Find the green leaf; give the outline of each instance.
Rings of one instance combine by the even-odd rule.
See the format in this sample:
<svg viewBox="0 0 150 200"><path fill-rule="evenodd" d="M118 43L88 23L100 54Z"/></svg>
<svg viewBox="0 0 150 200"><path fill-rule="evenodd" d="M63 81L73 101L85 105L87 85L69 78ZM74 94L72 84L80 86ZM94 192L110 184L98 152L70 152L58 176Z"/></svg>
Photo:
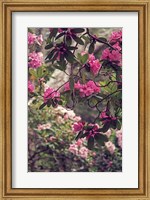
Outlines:
<svg viewBox="0 0 150 200"><path fill-rule="evenodd" d="M110 115L114 117L115 117L115 112L114 105L113 101L109 101L109 105L108 103L109 107Z"/></svg>
<svg viewBox="0 0 150 200"><path fill-rule="evenodd" d="M94 42L92 42L89 47L89 51L88 49L89 54L92 54L94 51Z"/></svg>
<svg viewBox="0 0 150 200"><path fill-rule="evenodd" d="M85 29L83 28L73 28L72 27L71 32L76 33L81 33L85 31Z"/></svg>
<svg viewBox="0 0 150 200"><path fill-rule="evenodd" d="M65 57L68 62L71 63L75 61L75 58L73 53L69 51L66 51L64 54Z"/></svg>
<svg viewBox="0 0 150 200"><path fill-rule="evenodd" d="M120 130L122 125L120 121L118 119L117 122L116 128L119 130Z"/></svg>
<svg viewBox="0 0 150 200"><path fill-rule="evenodd" d="M60 65L55 65L55 68L61 70L59 71L64 71L66 68L64 66Z"/></svg>
<svg viewBox="0 0 150 200"><path fill-rule="evenodd" d="M107 39L102 37L99 37L98 39L103 42L107 42Z"/></svg>
<svg viewBox="0 0 150 200"><path fill-rule="evenodd" d="M94 138L99 145L102 146L106 143L105 142L109 141L108 140L107 136L105 135L100 134L96 134L94 137Z"/></svg>
<svg viewBox="0 0 150 200"><path fill-rule="evenodd" d="M72 44L72 40L70 36L68 34L66 37L66 42L67 46L70 46Z"/></svg>
<svg viewBox="0 0 150 200"><path fill-rule="evenodd" d="M85 64L87 62L88 58L88 54L86 54L82 56L81 59L82 64Z"/></svg>
<svg viewBox="0 0 150 200"><path fill-rule="evenodd" d="M40 79L43 75L43 68L41 67L40 66L37 70L38 79L39 77Z"/></svg>
<svg viewBox="0 0 150 200"><path fill-rule="evenodd" d="M68 50L75 50L79 48L72 46L67 47Z"/></svg>
<svg viewBox="0 0 150 200"><path fill-rule="evenodd" d="M99 132L105 132L103 133L107 132L110 127L110 122L106 122L103 127L97 130Z"/></svg>
<svg viewBox="0 0 150 200"><path fill-rule="evenodd" d="M53 28L49 36L49 39L51 39L51 38L56 36L58 29L59 28Z"/></svg>
<svg viewBox="0 0 150 200"><path fill-rule="evenodd" d="M72 37L78 44L83 45L84 45L84 44L83 40L75 35L72 35Z"/></svg>
<svg viewBox="0 0 150 200"><path fill-rule="evenodd" d="M72 91L74 88L74 80L71 76L69 80L70 90Z"/></svg>
<svg viewBox="0 0 150 200"><path fill-rule="evenodd" d="M35 77L36 79L37 77L37 71L35 69L31 68L29 68L29 73Z"/></svg>
<svg viewBox="0 0 150 200"><path fill-rule="evenodd" d="M54 53L58 50L54 49L50 52L49 53L45 59L46 60L47 59L51 60L51 59L54 55Z"/></svg>
<svg viewBox="0 0 150 200"><path fill-rule="evenodd" d="M47 104L48 103L43 103L39 108L40 110L46 106Z"/></svg>
<svg viewBox="0 0 150 200"><path fill-rule="evenodd" d="M52 48L53 47L53 43L51 43L45 46L45 48L46 50Z"/></svg>
<svg viewBox="0 0 150 200"><path fill-rule="evenodd" d="M80 131L76 137L75 140L77 140L81 138L83 134L83 131Z"/></svg>
<svg viewBox="0 0 150 200"><path fill-rule="evenodd" d="M87 145L88 149L92 150L94 146L94 137L90 136L92 137L89 137Z"/></svg>
<svg viewBox="0 0 150 200"><path fill-rule="evenodd" d="M110 127L114 129L116 129L117 125L117 120L112 120L110 124Z"/></svg>
<svg viewBox="0 0 150 200"><path fill-rule="evenodd" d="M56 40L63 36L64 34L65 36L65 32L63 32L59 34L55 39Z"/></svg>

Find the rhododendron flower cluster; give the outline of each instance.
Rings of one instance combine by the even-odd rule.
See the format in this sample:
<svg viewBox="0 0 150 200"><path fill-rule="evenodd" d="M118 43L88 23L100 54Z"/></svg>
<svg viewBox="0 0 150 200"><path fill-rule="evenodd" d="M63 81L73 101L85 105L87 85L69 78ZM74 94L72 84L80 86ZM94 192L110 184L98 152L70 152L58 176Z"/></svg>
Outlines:
<svg viewBox="0 0 150 200"><path fill-rule="evenodd" d="M34 93L35 87L31 81L29 79L28 84L28 90L31 94L33 91Z"/></svg>
<svg viewBox="0 0 150 200"><path fill-rule="evenodd" d="M41 45L43 41L43 36L41 35L37 36L36 34L31 34L33 33L28 32L28 44L31 45L35 43L38 43L36 44Z"/></svg>
<svg viewBox="0 0 150 200"><path fill-rule="evenodd" d="M107 48L102 52L102 54L101 59L103 60L107 60L111 62L115 62L118 66L121 66L122 64L122 53L121 55L122 46L121 48L122 43L121 45L122 41L122 31L116 31L118 32L113 32L110 37L109 40L109 42L113 44L113 46L111 46L115 49Z"/></svg>
<svg viewBox="0 0 150 200"><path fill-rule="evenodd" d="M122 42L122 31L115 31L114 33L113 31L109 38L109 42L111 43Z"/></svg>
<svg viewBox="0 0 150 200"><path fill-rule="evenodd" d="M60 105L58 105L55 109L54 107L54 112L57 114L59 114L63 116L64 120L68 120L69 119L73 121L77 122L81 120L81 117L80 116L76 116L75 112L74 111L69 109L69 110L64 107Z"/></svg>
<svg viewBox="0 0 150 200"><path fill-rule="evenodd" d="M120 50L111 50L108 48L106 49L102 52L101 60L102 59L103 60L107 60L113 62L117 62L117 63L120 67L121 63L121 60L122 56L120 52L118 51Z"/></svg>
<svg viewBox="0 0 150 200"><path fill-rule="evenodd" d="M79 140L74 143L75 144L70 144L69 149L70 152L74 154L83 158L87 158L88 156L89 150L85 147L83 145L84 139L79 139Z"/></svg>
<svg viewBox="0 0 150 200"><path fill-rule="evenodd" d="M81 97L85 97L89 96L94 93L98 93L100 92L100 88L99 84L94 82L95 81L89 80L91 81L86 82L88 83L82 84L78 81L79 82L75 83L74 88L75 89L79 91L80 98ZM65 89L65 91L70 90L70 88L69 83L66 83L64 87Z"/></svg>
<svg viewBox="0 0 150 200"><path fill-rule="evenodd" d="M91 54L90 53L88 62L90 66L90 71L95 75L97 75L100 69L101 69L101 65L98 59L97 60L93 54Z"/></svg>
<svg viewBox="0 0 150 200"><path fill-rule="evenodd" d="M43 62L43 56L42 52L37 52L39 53L33 52L31 53L29 53L28 58L29 62L28 60L28 66L32 68L37 68L41 66Z"/></svg>
<svg viewBox="0 0 150 200"><path fill-rule="evenodd" d="M54 90L54 89L50 87L46 89L44 93L44 100L45 104L49 99L57 99L58 100L60 96L60 93L59 92Z"/></svg>

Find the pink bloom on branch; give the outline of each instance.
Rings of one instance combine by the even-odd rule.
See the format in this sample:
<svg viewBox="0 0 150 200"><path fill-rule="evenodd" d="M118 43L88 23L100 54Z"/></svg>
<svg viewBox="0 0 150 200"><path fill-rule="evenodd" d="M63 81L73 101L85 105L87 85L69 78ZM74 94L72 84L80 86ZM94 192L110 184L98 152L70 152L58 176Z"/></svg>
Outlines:
<svg viewBox="0 0 150 200"><path fill-rule="evenodd" d="M28 66L33 68L37 68L41 66L43 62L43 56L42 52L37 52L39 53L33 52L31 53L29 53L28 58L29 62L28 60Z"/></svg>
<svg viewBox="0 0 150 200"><path fill-rule="evenodd" d="M30 80L28 82L28 90L30 93L34 92L35 87L34 86Z"/></svg>
<svg viewBox="0 0 150 200"><path fill-rule="evenodd" d="M110 35L109 41L112 42L122 41L122 31L114 31L116 32L112 32L111 37Z"/></svg>
<svg viewBox="0 0 150 200"><path fill-rule="evenodd" d="M59 92L54 90L54 89L49 87L49 88L46 89L44 93L44 102L46 102L50 99L54 99L55 98L59 99L60 95L60 93Z"/></svg>
<svg viewBox="0 0 150 200"><path fill-rule="evenodd" d="M98 59L95 59L95 56L92 54L90 54L89 57L89 63L91 72L95 75L97 75L101 67L101 65Z"/></svg>
<svg viewBox="0 0 150 200"><path fill-rule="evenodd" d="M112 62L116 62L120 65L121 65L121 61L122 57L121 52L120 54L119 50L114 50L110 51L107 47L107 49L105 49L102 53L101 59L103 60L107 60Z"/></svg>
<svg viewBox="0 0 150 200"><path fill-rule="evenodd" d="M99 88L98 83L96 83L91 80L89 81L85 84L81 85L79 90L80 92L80 96L83 97L89 96L94 93L99 93L100 91L100 86Z"/></svg>
<svg viewBox="0 0 150 200"><path fill-rule="evenodd" d="M29 32L28 33L28 43L29 45L34 44L35 41L37 36L36 35Z"/></svg>
<svg viewBox="0 0 150 200"><path fill-rule="evenodd" d="M98 93L100 92L100 88L99 84L94 82L94 81L91 80L89 81L88 82L84 84L80 84L79 81L76 83L75 82L74 88L77 90L79 90L79 93L80 97L84 97L89 96L94 93ZM65 91L66 91L70 90L70 86L69 83L66 83L64 87Z"/></svg>
<svg viewBox="0 0 150 200"><path fill-rule="evenodd" d="M78 132L82 130L84 125L84 123L82 122L77 122L73 124L73 130L74 132Z"/></svg>

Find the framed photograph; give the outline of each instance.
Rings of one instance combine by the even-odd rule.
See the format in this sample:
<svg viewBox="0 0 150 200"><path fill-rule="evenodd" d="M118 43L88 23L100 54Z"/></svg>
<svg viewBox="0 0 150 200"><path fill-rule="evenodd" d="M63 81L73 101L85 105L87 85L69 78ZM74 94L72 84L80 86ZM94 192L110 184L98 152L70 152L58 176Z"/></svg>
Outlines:
<svg viewBox="0 0 150 200"><path fill-rule="evenodd" d="M104 199L150 199L149 176L149 168L150 160L148 154L150 150L149 127L149 72L150 56L149 26L150 0L141 0L105 1L101 0L61 1L45 0L41 2L37 0L10 0L1 2L1 28L0 41L2 45L0 49L1 83L1 111L2 121L1 125L0 176L1 181L0 189L1 199Z"/></svg>

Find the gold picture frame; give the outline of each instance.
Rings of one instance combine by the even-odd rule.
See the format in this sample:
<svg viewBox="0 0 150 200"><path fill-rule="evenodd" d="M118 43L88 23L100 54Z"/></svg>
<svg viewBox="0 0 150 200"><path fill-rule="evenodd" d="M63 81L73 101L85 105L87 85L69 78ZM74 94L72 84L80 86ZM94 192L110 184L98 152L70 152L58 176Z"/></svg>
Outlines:
<svg viewBox="0 0 150 200"><path fill-rule="evenodd" d="M0 92L1 119L0 136L0 199L7 199L11 200L20 199L59 199L63 200L68 199L83 199L87 200L106 199L104 200L111 199L146 200L150 199L150 139L150 104L149 100L150 92L149 93L150 86L150 45L150 0L121 0L117 1L113 0L72 0L74 1L66 0L43 0L42 2L39 0L0 0L0 28L1 26L0 35L0 60ZM11 20L12 12L23 12L25 11L31 11L35 12L48 11L84 11L125 12L138 12L139 22L139 97L139 153L139 187L136 189L118 189L120 188L112 189L17 189L13 189L11 185L12 179L11 160L12 162L11 147L11 111L12 107L11 96L11 46L12 42L11 39L12 27Z"/></svg>

